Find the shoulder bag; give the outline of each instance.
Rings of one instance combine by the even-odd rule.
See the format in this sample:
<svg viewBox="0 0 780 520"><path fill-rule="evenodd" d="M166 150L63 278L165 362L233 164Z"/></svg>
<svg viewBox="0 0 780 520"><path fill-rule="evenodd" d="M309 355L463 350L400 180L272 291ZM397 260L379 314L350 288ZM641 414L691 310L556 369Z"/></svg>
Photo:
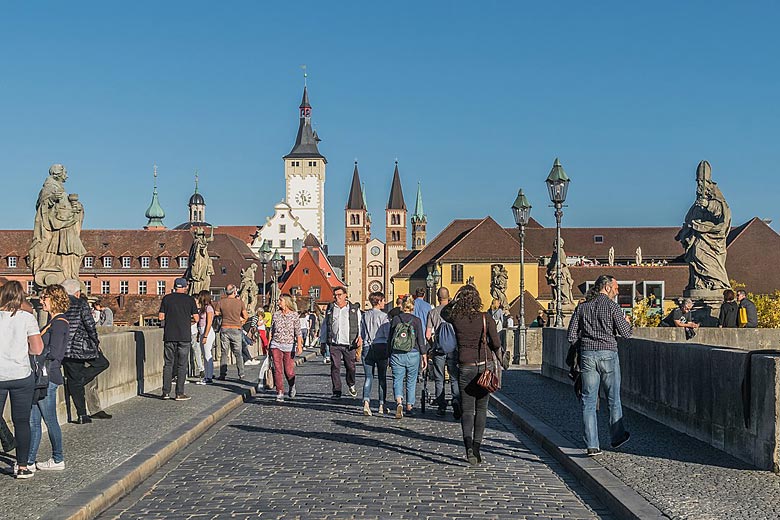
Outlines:
<svg viewBox="0 0 780 520"><path fill-rule="evenodd" d="M484 314L482 314L482 334L479 347L481 349L484 345L485 351L485 370L479 377L477 381L478 385L486 390L490 393L492 393L500 389L500 381L495 371L496 364L494 360L492 363L488 362L489 348L487 342L486 320ZM491 352L491 357L493 357Z"/></svg>

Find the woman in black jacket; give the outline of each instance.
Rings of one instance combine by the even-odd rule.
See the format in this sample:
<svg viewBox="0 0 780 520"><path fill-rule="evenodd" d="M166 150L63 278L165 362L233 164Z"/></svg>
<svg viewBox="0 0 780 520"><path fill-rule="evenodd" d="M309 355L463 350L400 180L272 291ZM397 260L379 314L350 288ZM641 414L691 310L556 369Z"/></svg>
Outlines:
<svg viewBox="0 0 780 520"><path fill-rule="evenodd" d="M469 463L476 464L482 461L480 450L486 422L489 392L477 384L479 377L486 369L497 370L493 363L493 357L488 350L498 353L501 348L501 342L496 329L495 321L483 312L481 298L476 288L470 285L464 285L458 292L452 302L442 309L442 318L453 325L457 339L458 349L459 379L462 412L461 421L463 439Z"/></svg>
<svg viewBox="0 0 780 520"><path fill-rule="evenodd" d="M719 313L719 327L724 328L738 328L738 322L739 304L735 301L736 297L735 292L731 289L726 289L723 293L724 301L721 306Z"/></svg>

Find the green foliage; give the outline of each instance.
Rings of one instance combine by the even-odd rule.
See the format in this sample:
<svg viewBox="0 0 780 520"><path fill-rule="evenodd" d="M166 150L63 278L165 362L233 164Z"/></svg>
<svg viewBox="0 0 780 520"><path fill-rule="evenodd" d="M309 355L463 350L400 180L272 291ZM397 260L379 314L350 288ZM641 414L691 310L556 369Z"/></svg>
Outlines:
<svg viewBox="0 0 780 520"><path fill-rule="evenodd" d="M648 297L648 298L636 301L633 307L633 326L638 327L657 327L662 319L661 313L658 312L658 309L652 308L650 304L652 298Z"/></svg>

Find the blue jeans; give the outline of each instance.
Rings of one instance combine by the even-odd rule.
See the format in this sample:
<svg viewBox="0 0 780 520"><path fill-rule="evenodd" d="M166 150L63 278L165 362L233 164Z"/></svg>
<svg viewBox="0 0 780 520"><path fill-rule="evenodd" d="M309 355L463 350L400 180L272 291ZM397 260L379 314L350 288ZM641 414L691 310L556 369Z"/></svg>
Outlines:
<svg viewBox="0 0 780 520"><path fill-rule="evenodd" d="M457 350L447 354L440 351L436 351L432 353L431 359L433 367L433 373L435 385L435 396L438 409L444 411L447 407L447 402L445 396L445 364L449 373L453 408L459 405L460 400L458 358L457 360Z"/></svg>
<svg viewBox="0 0 780 520"><path fill-rule="evenodd" d="M390 358L390 364L393 376L393 390L396 401L404 398L404 378L406 378L406 403L408 407L412 407L415 401L415 397L417 380L420 364L420 353L416 349L406 353L398 352L393 352Z"/></svg>
<svg viewBox="0 0 780 520"><path fill-rule="evenodd" d="M388 361L385 344L365 345L362 358L364 373L363 400L366 402L370 402L373 383L373 368L377 367L377 375L379 390L379 404L385 406L387 387L386 377Z"/></svg>
<svg viewBox="0 0 780 520"><path fill-rule="evenodd" d="M610 420L610 434L612 443L620 442L625 438L626 432L623 422L623 417L620 396L620 389L621 379L618 353L612 350L594 351L583 350L581 357L582 383L582 402L584 429L584 437L587 448L599 448L599 440L596 408L598 400L600 384L604 386L608 401Z"/></svg>
<svg viewBox="0 0 780 520"><path fill-rule="evenodd" d="M41 419L45 422L52 449L52 457L54 461L58 463L63 461L63 445L61 429L57 417L57 390L59 385L49 381L47 396L43 399L33 404L30 418L31 436L30 446L28 458L28 465L34 465L36 460L38 450L42 436Z"/></svg>

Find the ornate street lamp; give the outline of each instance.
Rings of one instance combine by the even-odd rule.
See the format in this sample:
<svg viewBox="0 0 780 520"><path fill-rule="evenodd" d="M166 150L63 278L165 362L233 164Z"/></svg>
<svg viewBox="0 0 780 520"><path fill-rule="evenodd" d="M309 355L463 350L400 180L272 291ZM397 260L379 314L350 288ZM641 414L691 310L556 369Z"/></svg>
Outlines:
<svg viewBox="0 0 780 520"><path fill-rule="evenodd" d="M315 301L316 295L316 289L312 286L311 285L308 291L308 292L310 299L310 312L314 312Z"/></svg>
<svg viewBox="0 0 780 520"><path fill-rule="evenodd" d="M283 271L284 265L284 261L277 248L271 258L271 264L274 275L274 288L272 296L272 307L274 307L278 301L279 295L279 288L278 281Z"/></svg>
<svg viewBox="0 0 780 520"><path fill-rule="evenodd" d="M260 259L263 275L263 304L264 308L267 304L266 275L267 266L270 261L271 255L271 249L269 241L264 240L259 250Z"/></svg>
<svg viewBox="0 0 780 520"><path fill-rule="evenodd" d="M434 288L438 288L440 286L441 280L441 273L437 267L435 267L433 272L432 274L434 281Z"/></svg>
<svg viewBox="0 0 780 520"><path fill-rule="evenodd" d="M433 273L429 271L425 281L427 287L428 293L428 302L430 303L432 300L432 296L433 288L435 283L434 278L432 274Z"/></svg>
<svg viewBox="0 0 780 520"><path fill-rule="evenodd" d="M556 278L555 327L563 328L562 305L561 280L561 249L560 245L561 241L561 221L563 213L562 209L565 201L570 180L566 174L558 158L556 158L552 169L546 180L550 199L555 209L556 223Z"/></svg>
<svg viewBox="0 0 780 520"><path fill-rule="evenodd" d="M525 290L524 271L524 248L525 228L529 222L531 206L522 189L520 189L512 207L513 216L518 227L520 240L520 311L519 338L518 347L513 362L518 365L522 359L526 356L526 339L527 330L525 322L524 295Z"/></svg>

